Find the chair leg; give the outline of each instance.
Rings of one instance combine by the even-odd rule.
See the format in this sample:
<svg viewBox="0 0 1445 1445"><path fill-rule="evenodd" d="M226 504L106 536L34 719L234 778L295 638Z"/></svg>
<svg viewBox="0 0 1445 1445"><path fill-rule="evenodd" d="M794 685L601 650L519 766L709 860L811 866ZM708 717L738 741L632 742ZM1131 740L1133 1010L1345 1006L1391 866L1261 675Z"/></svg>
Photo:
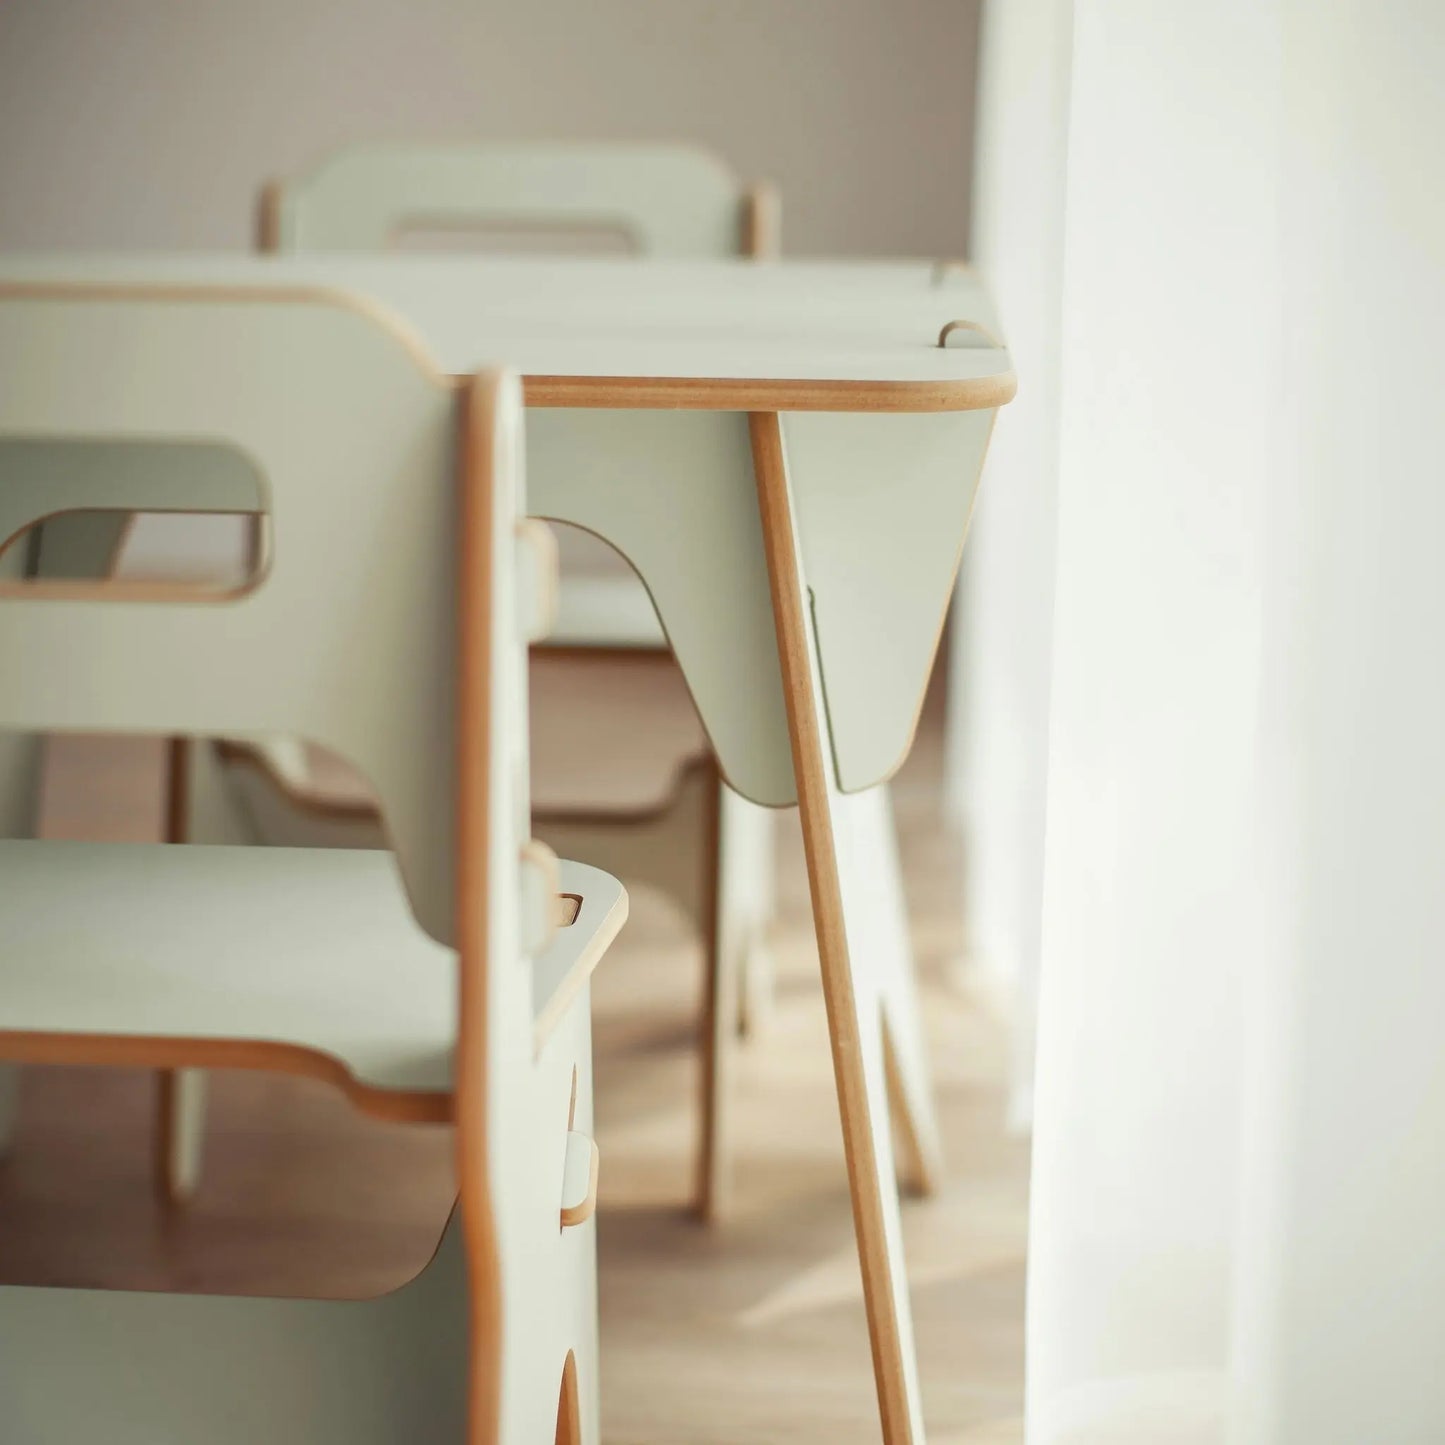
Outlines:
<svg viewBox="0 0 1445 1445"><path fill-rule="evenodd" d="M12 1145L18 1116L20 1068L14 1065L2 1065L0 1069L0 1161L7 1156Z"/></svg>
<svg viewBox="0 0 1445 1445"><path fill-rule="evenodd" d="M256 841L235 808L215 747L208 740L177 737L169 739L166 762L165 838L170 843L248 844ZM188 1202L198 1186L203 1158L207 1083L204 1070L186 1069L159 1072L156 1125L156 1184L162 1200L173 1206Z"/></svg>
<svg viewBox="0 0 1445 1445"><path fill-rule="evenodd" d="M193 1196L199 1182L204 1148L207 1075L202 1069L176 1069L158 1073L157 1126L157 1185L163 1199L173 1205L185 1204Z"/></svg>
<svg viewBox="0 0 1445 1445"><path fill-rule="evenodd" d="M43 760L41 736L11 732L0 735L0 838L35 838L40 815L40 801ZM8 581L34 574L39 554L39 534L32 532L28 542L15 543L0 554L0 577Z"/></svg>
<svg viewBox="0 0 1445 1445"><path fill-rule="evenodd" d="M700 919L707 963L703 1032L703 1085L697 1211L706 1222L715 1223L724 1215L730 1190L731 1146L730 1113L738 1040L761 1027L772 1005L772 961L767 946L767 929L774 910L774 812L745 800L718 778L716 817L704 840L705 873L702 887L711 894Z"/></svg>
<svg viewBox="0 0 1445 1445"><path fill-rule="evenodd" d="M816 642L793 517L780 422L775 413L750 415L752 448L827 1013L884 1445L922 1445L924 1430L889 1120L884 1045L884 980L869 942L878 896L866 866L877 804L866 794L841 794L832 767Z"/></svg>
<svg viewBox="0 0 1445 1445"><path fill-rule="evenodd" d="M725 1212L729 1181L728 1114L740 992L739 952L742 942L727 912L726 857L728 837L725 825L727 788L714 767L708 807L704 815L699 850L699 897L698 922L703 946L705 967L699 1062L699 1141L694 1209L703 1221L716 1224Z"/></svg>
<svg viewBox="0 0 1445 1445"><path fill-rule="evenodd" d="M721 797L721 836L718 854L721 926L726 946L736 951L738 1000L736 1010L736 1031L741 1037L753 1034L765 1027L773 1006L773 966L766 939L775 910L775 828L773 810L756 805L724 785Z"/></svg>
<svg viewBox="0 0 1445 1445"><path fill-rule="evenodd" d="M214 742L201 739L173 739L171 746L169 777L168 841L237 846L250 846L265 842L238 797L237 791Z"/></svg>

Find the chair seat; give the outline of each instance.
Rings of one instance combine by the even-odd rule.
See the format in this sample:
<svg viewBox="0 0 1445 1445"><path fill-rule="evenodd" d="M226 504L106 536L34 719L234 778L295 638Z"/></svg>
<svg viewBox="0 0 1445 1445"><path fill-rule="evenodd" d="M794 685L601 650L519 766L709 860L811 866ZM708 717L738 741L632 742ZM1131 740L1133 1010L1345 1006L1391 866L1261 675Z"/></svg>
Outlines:
<svg viewBox="0 0 1445 1445"><path fill-rule="evenodd" d="M324 1077L346 1089L367 1111L395 1118L449 1118L457 1001L454 953L423 934L410 914L393 857L380 851L7 841L0 843L0 1057L36 1062L118 1064L146 1067L252 1067ZM582 899L575 919L534 963L534 1021L551 1020L585 979L626 917L626 895L615 879L584 865L562 863L562 891Z"/></svg>
<svg viewBox="0 0 1445 1445"><path fill-rule="evenodd" d="M623 819L663 809L676 794L683 771L695 760L709 756L709 745L681 671L670 653L639 650L623 655L601 651L553 650L550 645L532 650L529 671L531 710L531 799L534 816L613 815ZM262 760L256 742L224 744L229 763L244 765L261 761L297 807L327 816L375 819L375 798L366 780L343 759L320 748L278 742L267 739Z"/></svg>

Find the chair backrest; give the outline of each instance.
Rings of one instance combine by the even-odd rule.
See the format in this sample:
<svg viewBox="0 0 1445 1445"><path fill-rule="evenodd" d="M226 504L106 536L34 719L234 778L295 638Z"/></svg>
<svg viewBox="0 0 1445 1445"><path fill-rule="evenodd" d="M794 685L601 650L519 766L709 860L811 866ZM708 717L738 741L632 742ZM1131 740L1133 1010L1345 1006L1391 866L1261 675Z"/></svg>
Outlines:
<svg viewBox="0 0 1445 1445"><path fill-rule="evenodd" d="M665 144L491 144L460 145L386 144L346 150L298 178L269 187L263 196L259 227L262 250L375 251L390 248L408 228L609 231L625 236L640 253L662 257L720 258L766 252L775 246L776 202L769 188L745 189L720 161L701 150Z"/></svg>
<svg viewBox="0 0 1445 1445"><path fill-rule="evenodd" d="M773 186L744 186L721 160L698 148L662 144L497 142L448 145L394 142L346 149L302 176L268 185L261 196L257 238L262 251L379 251L395 243L409 226L513 230L603 229L625 234L642 255L688 259L773 256L779 248L779 201ZM626 598L627 634L607 640L656 645L661 629L631 569L604 542L568 526L558 534L567 576L600 576L608 599ZM537 424L547 427L549 450L565 466L584 465L593 445L591 417L580 422L556 413ZM568 609L579 633L569 640L602 641L607 633L587 607Z"/></svg>
<svg viewBox="0 0 1445 1445"><path fill-rule="evenodd" d="M106 457L169 446L226 454L226 471L250 470L270 518L272 545L264 575L230 595L122 583L9 583L0 588L0 727L26 732L91 731L200 735L298 735L333 749L356 765L374 786L417 921L439 942L456 944L458 836L478 837L476 818L458 829L462 783L490 810L485 829L506 834L497 866L512 870L527 827L525 648L516 588L520 490L520 388L513 377L480 378L463 388L427 371L403 339L358 309L295 294L0 288L0 487L8 515L46 516L65 468L35 466L45 449L104 447ZM115 469L116 507L136 506L122 467ZM460 648L458 604L483 636ZM458 665L493 656L484 684Z"/></svg>

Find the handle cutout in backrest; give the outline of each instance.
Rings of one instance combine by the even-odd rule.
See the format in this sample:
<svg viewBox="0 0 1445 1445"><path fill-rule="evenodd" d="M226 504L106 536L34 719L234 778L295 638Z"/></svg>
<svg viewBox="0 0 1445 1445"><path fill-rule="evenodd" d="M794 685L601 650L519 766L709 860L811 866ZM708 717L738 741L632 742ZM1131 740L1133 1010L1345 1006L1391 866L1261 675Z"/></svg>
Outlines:
<svg viewBox="0 0 1445 1445"><path fill-rule="evenodd" d="M262 579L269 555L266 488L255 465L234 447L216 443L106 438L0 437L0 575L28 596L77 596L77 584L109 585L121 579L125 596L140 597L150 585L163 600L222 601L248 593ZM118 595L81 586L83 594Z"/></svg>
<svg viewBox="0 0 1445 1445"><path fill-rule="evenodd" d="M595 218L512 215L419 213L400 219L391 227L385 249L410 253L509 256L565 256L596 257L640 255L641 240L625 219L599 216Z"/></svg>

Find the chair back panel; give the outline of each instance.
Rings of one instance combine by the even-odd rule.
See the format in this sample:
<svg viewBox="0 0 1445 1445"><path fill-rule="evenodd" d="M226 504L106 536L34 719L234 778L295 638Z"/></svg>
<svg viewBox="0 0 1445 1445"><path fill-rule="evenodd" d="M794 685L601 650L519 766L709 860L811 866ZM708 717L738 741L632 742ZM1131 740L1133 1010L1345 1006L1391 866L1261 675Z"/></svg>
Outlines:
<svg viewBox="0 0 1445 1445"><path fill-rule="evenodd" d="M0 296L0 494L33 482L41 444L128 443L220 446L253 472L272 525L267 571L250 588L217 600L159 590L126 595L123 584L9 584L0 600L0 726L28 732L91 731L243 736L298 735L332 748L359 767L374 785L417 919L435 939L453 942L457 494L460 391L427 374L384 325L347 307L302 297L27 294L21 289ZM489 585L498 597L511 598L513 537L500 538ZM5 508L9 526L24 508L46 515L45 487L24 486L29 502ZM523 794L509 805L515 823L526 818L525 774L507 780ZM502 505L516 517L518 477L493 479L508 491ZM116 505L134 507L137 500L117 472ZM499 709L513 730L518 710Z"/></svg>
<svg viewBox="0 0 1445 1445"><path fill-rule="evenodd" d="M262 239L268 249L318 251L377 251L389 248L406 226L543 228L620 231L643 253L663 257L730 257L743 248L743 189L722 163L705 152L680 146L531 144L419 145L392 144L349 149L285 185L276 202L273 234Z"/></svg>

